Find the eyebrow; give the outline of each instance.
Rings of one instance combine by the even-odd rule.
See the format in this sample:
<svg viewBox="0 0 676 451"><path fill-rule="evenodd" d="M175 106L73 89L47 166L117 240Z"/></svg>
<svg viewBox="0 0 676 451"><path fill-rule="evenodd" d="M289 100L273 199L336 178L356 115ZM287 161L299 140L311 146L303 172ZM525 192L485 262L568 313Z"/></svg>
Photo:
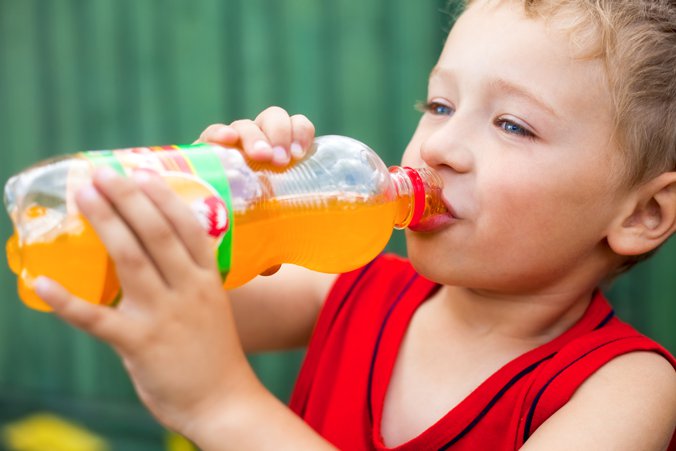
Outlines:
<svg viewBox="0 0 676 451"><path fill-rule="evenodd" d="M526 87L517 83L512 82L502 78L496 78L489 81L489 86L493 89L523 98L533 103L553 116L558 118L559 116L555 111L553 107ZM441 67L436 66L430 71L429 80L438 77L442 77L445 75L449 75L449 72Z"/></svg>
<svg viewBox="0 0 676 451"><path fill-rule="evenodd" d="M535 104L547 112L556 117L558 116L553 107L526 87L498 77L497 79L491 80L489 84L492 88L523 98Z"/></svg>

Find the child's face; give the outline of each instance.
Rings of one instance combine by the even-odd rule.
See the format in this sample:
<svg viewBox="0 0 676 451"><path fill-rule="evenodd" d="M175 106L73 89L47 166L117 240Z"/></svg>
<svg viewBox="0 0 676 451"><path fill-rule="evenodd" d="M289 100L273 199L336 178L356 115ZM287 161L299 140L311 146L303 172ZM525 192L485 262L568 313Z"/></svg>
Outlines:
<svg viewBox="0 0 676 451"><path fill-rule="evenodd" d="M478 2L465 12L451 32L429 82L428 108L403 156L403 164L414 167L429 166L438 170L445 183L444 192L458 219L430 234L407 232L409 258L423 275L445 284L512 292L540 290L564 279L581 283L596 283L588 274L598 279L609 270L614 258L603 244L607 226L616 217L623 194L618 177L619 157L611 140L612 120L610 102L601 61L576 59L566 34L550 30L543 20L525 18L520 2Z"/></svg>

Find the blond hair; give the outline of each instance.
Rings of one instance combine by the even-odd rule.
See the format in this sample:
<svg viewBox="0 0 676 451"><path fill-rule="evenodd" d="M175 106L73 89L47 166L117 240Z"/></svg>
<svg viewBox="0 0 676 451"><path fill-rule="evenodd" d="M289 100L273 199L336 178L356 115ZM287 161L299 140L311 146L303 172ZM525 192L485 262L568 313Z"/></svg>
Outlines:
<svg viewBox="0 0 676 451"><path fill-rule="evenodd" d="M624 179L631 187L640 184L662 173L676 170L676 3L672 0L523 0L526 15L548 18L561 18L570 31L573 41L585 48L585 57L601 58L605 65L614 115L614 137L625 158Z"/></svg>

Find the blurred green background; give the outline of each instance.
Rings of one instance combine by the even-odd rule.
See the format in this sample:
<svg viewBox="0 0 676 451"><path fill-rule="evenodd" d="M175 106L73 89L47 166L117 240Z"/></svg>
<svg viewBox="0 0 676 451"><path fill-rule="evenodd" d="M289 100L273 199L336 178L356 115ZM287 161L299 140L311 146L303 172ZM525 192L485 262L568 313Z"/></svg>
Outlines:
<svg viewBox="0 0 676 451"><path fill-rule="evenodd" d="M208 124L252 117L269 105L279 105L294 113L304 113L316 124L318 134L345 134L364 141L378 151L388 164L396 164L417 122L414 101L424 99L428 73L437 58L450 20L446 0L0 0L0 138L3 144L0 167L1 182L31 163L53 155L91 149L192 142ZM15 279L5 264L0 265L0 425L13 422L33 412L50 411L76 421L108 439L112 450L166 450L165 433L140 406L118 358L104 345L60 323L55 317L25 309L15 295ZM676 313L676 244L672 241L656 257L616 282L609 292L621 316L676 352L676 332L672 326ZM288 397L303 351L252 357L252 363L267 386L283 400ZM5 214L0 218L0 239L9 238L12 229ZM405 253L401 234L396 233L388 249Z"/></svg>

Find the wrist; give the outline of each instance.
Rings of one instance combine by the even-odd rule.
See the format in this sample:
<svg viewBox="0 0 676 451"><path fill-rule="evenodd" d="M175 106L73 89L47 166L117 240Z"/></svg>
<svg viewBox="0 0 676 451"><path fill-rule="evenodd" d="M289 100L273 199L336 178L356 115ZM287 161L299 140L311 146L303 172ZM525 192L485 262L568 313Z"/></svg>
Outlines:
<svg viewBox="0 0 676 451"><path fill-rule="evenodd" d="M249 449L265 449L288 450L305 449L322 450L335 449L264 387L256 378L255 382L221 402L216 401L210 408L203 410L200 416L195 418L181 433L196 444L202 451L219 451Z"/></svg>
<svg viewBox="0 0 676 451"><path fill-rule="evenodd" d="M206 448L201 443L211 443L213 436L223 438L230 434L230 430L237 427L238 416L243 414L248 409L248 405L254 400L265 399L265 395L269 393L266 388L262 385L250 367L234 382L231 373L228 378L224 378L223 383L220 387L211 391L210 395L192 408L184 417L180 425L176 428L176 432L190 439L202 449L215 449L213 448Z"/></svg>

